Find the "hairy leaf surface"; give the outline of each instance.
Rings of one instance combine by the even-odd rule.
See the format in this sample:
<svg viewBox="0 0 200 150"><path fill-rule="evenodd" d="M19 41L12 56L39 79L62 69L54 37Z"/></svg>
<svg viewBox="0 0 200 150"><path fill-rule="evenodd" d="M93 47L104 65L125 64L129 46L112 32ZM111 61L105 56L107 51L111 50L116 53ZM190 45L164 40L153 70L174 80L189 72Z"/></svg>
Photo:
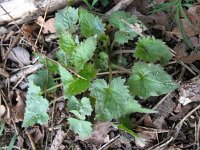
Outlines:
<svg viewBox="0 0 200 150"><path fill-rule="evenodd" d="M96 103L95 107L96 115L97 119L102 120L104 121L113 119L114 118L119 118L122 116L127 114L128 113L135 112L141 109L142 112L142 110L141 106L137 103L129 93L128 86L125 85L125 80L118 77L119 78L114 78L109 85L107 84L105 80L101 79L98 79L93 82L90 88L91 93L91 97L92 96L96 98Z"/></svg>
<svg viewBox="0 0 200 150"><path fill-rule="evenodd" d="M56 20L55 22L55 26L58 33L62 33L62 32L67 30L71 28L77 23L79 15L78 17L78 9L76 9L71 7L67 7L63 9L58 11L55 15L56 15L55 20Z"/></svg>
<svg viewBox="0 0 200 150"><path fill-rule="evenodd" d="M92 109L92 107L91 107L89 98L83 97L80 101L80 102L76 99L77 98L73 96L73 98L72 96L69 100L68 106L68 110L72 113L78 118L82 120L85 120L85 117L91 115Z"/></svg>
<svg viewBox="0 0 200 150"><path fill-rule="evenodd" d="M92 126L91 128L92 124L90 122L86 121L73 118L68 118L68 121L70 125L70 129L74 131L75 133L79 135L81 139L85 139L89 137L91 135L92 131Z"/></svg>
<svg viewBox="0 0 200 150"><path fill-rule="evenodd" d="M96 50L97 40L95 36L88 38L84 41L80 43L77 47L75 51L73 51L72 57L73 65L74 65L77 72L78 72L83 69L84 66L86 62L87 62L91 59L93 55L95 50Z"/></svg>
<svg viewBox="0 0 200 150"><path fill-rule="evenodd" d="M140 59L140 60L148 62L153 62L160 61L161 64L167 64L172 57L172 55L169 48L163 41L156 39L153 37L148 36L146 37L141 37L137 43L136 49L134 55Z"/></svg>
<svg viewBox="0 0 200 150"><path fill-rule="evenodd" d="M26 98L26 105L24 119L22 127L28 127L33 125L37 123L42 124L48 122L49 117L47 113L49 104L47 100L43 98L40 94L41 91L39 86L34 85L32 81L30 81L29 84L29 86Z"/></svg>
<svg viewBox="0 0 200 150"><path fill-rule="evenodd" d="M88 11L84 9L80 9L79 11L80 15L79 22L81 33L83 36L88 37L98 34L97 35L103 34L105 29L105 24L103 24L101 19L97 16L96 17L92 14L88 12Z"/></svg>
<svg viewBox="0 0 200 150"><path fill-rule="evenodd" d="M130 88L129 88L133 95L138 96L142 98L146 99L151 96L157 96L168 93L168 92L172 91L177 88L178 88L178 84L172 81L172 80L171 76L166 73L160 65L151 64L147 64L142 62L137 62L139 63L135 63L132 69L132 74L128 80L128 84Z"/></svg>
<svg viewBox="0 0 200 150"><path fill-rule="evenodd" d="M29 82L32 81L33 81L34 85L39 86L41 89L42 90L44 91L52 87L56 86L56 83L55 83L53 78L47 70L43 69L41 70L40 70L36 73L29 76L28 78ZM55 89L51 91L52 92L56 91L55 90Z"/></svg>

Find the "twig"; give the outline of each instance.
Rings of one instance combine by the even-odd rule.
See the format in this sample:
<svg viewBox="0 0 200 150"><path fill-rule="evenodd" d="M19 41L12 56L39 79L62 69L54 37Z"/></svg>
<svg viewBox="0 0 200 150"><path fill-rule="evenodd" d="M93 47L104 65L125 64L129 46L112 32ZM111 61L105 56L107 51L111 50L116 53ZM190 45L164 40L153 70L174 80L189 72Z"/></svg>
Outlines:
<svg viewBox="0 0 200 150"><path fill-rule="evenodd" d="M42 31L42 29L44 25L44 24L47 14L51 1L52 0L50 0L45 11L45 12L42 24L39 31L37 38L35 42L34 47L36 47L39 37ZM34 51L35 51L35 50L34 49Z"/></svg>
<svg viewBox="0 0 200 150"><path fill-rule="evenodd" d="M30 133L26 130L26 133L31 144L31 146L33 150L37 150L36 146Z"/></svg>
<svg viewBox="0 0 200 150"><path fill-rule="evenodd" d="M114 7L107 12L105 14L106 17L110 16L112 13L117 11L125 9L127 6L131 4L134 0L121 0L121 1L117 3Z"/></svg>
<svg viewBox="0 0 200 150"><path fill-rule="evenodd" d="M112 57L118 54L129 53L133 53L135 51L131 50L116 50L118 51L114 51L111 55L111 57Z"/></svg>
<svg viewBox="0 0 200 150"><path fill-rule="evenodd" d="M112 139L107 143L97 150L102 150L109 146L110 145L121 136L119 135L116 136L116 137Z"/></svg>
<svg viewBox="0 0 200 150"><path fill-rule="evenodd" d="M127 69L125 72L124 70L112 71L112 74L127 74L127 72L129 74L131 70L131 69ZM97 73L97 76L108 75L109 75L110 72L100 72L102 73ZM128 72L127 71L128 70Z"/></svg>

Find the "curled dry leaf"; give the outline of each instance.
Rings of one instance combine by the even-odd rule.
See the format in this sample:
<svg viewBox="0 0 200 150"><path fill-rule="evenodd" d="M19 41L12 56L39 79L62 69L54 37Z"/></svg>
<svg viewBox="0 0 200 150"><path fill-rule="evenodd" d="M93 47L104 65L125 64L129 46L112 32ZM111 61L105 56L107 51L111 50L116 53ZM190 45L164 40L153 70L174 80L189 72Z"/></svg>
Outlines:
<svg viewBox="0 0 200 150"><path fill-rule="evenodd" d="M5 115L6 109L4 105L0 105L0 120L2 116L3 118L4 113Z"/></svg>
<svg viewBox="0 0 200 150"><path fill-rule="evenodd" d="M184 106L192 102L199 102L200 100L200 77L196 77L194 78L188 83L182 85L179 90L179 102Z"/></svg>
<svg viewBox="0 0 200 150"><path fill-rule="evenodd" d="M200 28L199 30L200 26L200 5L196 5L192 7L190 7L187 11L187 15L189 19L193 25L193 26L190 24L188 20L184 18L185 19L181 19L183 25L184 31L189 38L200 34ZM180 34L179 30L177 25L172 32L174 34L180 38L181 39L182 39L181 32Z"/></svg>
<svg viewBox="0 0 200 150"><path fill-rule="evenodd" d="M24 101L24 97L22 93L23 92L17 91L16 90L17 97L16 99L17 103L14 107L13 106L11 110L12 114L12 118L16 121L15 122L23 121L24 117L25 105Z"/></svg>
<svg viewBox="0 0 200 150"><path fill-rule="evenodd" d="M85 140L86 141L95 145L99 146L101 144L105 143L106 141L105 142L108 133L110 132L110 128L112 125L112 123L110 122L96 122L94 125L91 137Z"/></svg>
<svg viewBox="0 0 200 150"><path fill-rule="evenodd" d="M13 61L17 62L22 65L29 65L30 63L30 56L29 52L25 49L21 47L17 46L18 47L13 48L11 52L9 53L8 58L9 59Z"/></svg>
<svg viewBox="0 0 200 150"><path fill-rule="evenodd" d="M183 41L182 43L178 43L175 47L174 50L176 51L176 55L175 58L177 61L181 61L185 63L190 64L196 61L196 60L200 60L200 51L196 50L197 51L192 51L189 55L187 52L188 47L186 45ZM192 38L190 38L192 43L194 43L192 44L198 46L198 42L196 38L194 37Z"/></svg>
<svg viewBox="0 0 200 150"><path fill-rule="evenodd" d="M56 135L50 148L50 150L59 150L60 145L61 146L65 136L67 135L63 132L65 131L59 130L58 130Z"/></svg>
<svg viewBox="0 0 200 150"><path fill-rule="evenodd" d="M9 78L9 75L7 71L6 71L2 68L0 68L0 75L1 75L7 78L8 76Z"/></svg>
<svg viewBox="0 0 200 150"><path fill-rule="evenodd" d="M44 20L44 18L40 16L39 16L37 20L37 22L41 27L43 24L43 29L44 27L43 32L44 34L51 33L56 33L55 24L55 19L53 18L48 19L45 23Z"/></svg>

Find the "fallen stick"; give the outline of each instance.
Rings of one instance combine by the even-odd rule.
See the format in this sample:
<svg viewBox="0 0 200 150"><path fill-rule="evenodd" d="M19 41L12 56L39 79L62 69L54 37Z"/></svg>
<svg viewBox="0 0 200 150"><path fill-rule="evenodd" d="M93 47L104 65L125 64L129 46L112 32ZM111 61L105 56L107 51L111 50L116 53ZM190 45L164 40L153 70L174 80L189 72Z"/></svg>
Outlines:
<svg viewBox="0 0 200 150"><path fill-rule="evenodd" d="M82 0L0 0L0 6L1 4L0 11L0 25L6 24L7 23L11 23L14 19L16 23L19 24L25 23L35 19L35 17L39 15L43 15L45 12L46 8L50 2L48 13L50 13L54 12L59 9L61 9L68 5L74 5L81 1ZM9 14L6 13L7 11Z"/></svg>

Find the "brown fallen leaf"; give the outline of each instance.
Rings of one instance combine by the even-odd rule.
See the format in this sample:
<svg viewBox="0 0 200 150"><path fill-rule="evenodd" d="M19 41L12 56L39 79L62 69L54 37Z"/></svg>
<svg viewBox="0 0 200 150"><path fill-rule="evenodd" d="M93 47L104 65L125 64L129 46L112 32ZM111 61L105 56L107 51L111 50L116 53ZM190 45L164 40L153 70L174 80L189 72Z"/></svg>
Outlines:
<svg viewBox="0 0 200 150"><path fill-rule="evenodd" d="M175 47L174 49L176 52L175 58L177 61L181 61L185 63L190 64L198 60L200 60L200 51L197 50L190 52L190 54L187 53L187 50L188 48L184 42L180 42L182 43L178 43ZM191 38L192 39L194 44L197 44L198 41L195 40L197 39Z"/></svg>
<svg viewBox="0 0 200 150"><path fill-rule="evenodd" d="M190 37L194 37L195 35L199 35L200 33L200 28L199 30L200 26L200 5L195 5L191 7L187 10L187 15L191 23L189 23L188 19L185 18L181 19L181 23L182 22L185 34L190 38ZM181 39L182 39L181 33L179 31L178 25L177 25L172 32L174 34ZM193 25L190 24L192 23Z"/></svg>
<svg viewBox="0 0 200 150"><path fill-rule="evenodd" d="M184 106L192 102L199 102L200 100L200 77L198 77L200 76L196 77L191 80L189 80L191 81L187 83L182 85L181 86L179 89L179 99L178 101Z"/></svg>
<svg viewBox="0 0 200 150"><path fill-rule="evenodd" d="M29 52L25 49L21 47L18 46L12 49L12 50L8 55L8 59L9 59L18 63L22 65L29 65L30 63L30 56Z"/></svg>
<svg viewBox="0 0 200 150"><path fill-rule="evenodd" d="M2 116L3 118L4 113L5 115L6 109L4 105L0 105L0 120Z"/></svg>
<svg viewBox="0 0 200 150"><path fill-rule="evenodd" d="M64 133L65 132L61 130L61 129L59 130L58 130L56 135L54 139L52 144L51 145L50 150L59 150L60 145L61 146L65 136L67 135Z"/></svg>
<svg viewBox="0 0 200 150"><path fill-rule="evenodd" d="M21 91L16 91L17 97L16 99L17 103L14 107L13 106L11 110L12 114L11 113L12 117L15 121L16 122L23 121L24 117L25 106L24 99L25 99Z"/></svg>
<svg viewBox="0 0 200 150"><path fill-rule="evenodd" d="M105 143L105 140L107 136L111 129L109 128L113 125L112 124L111 122L96 122L93 127L93 129L91 137L89 137L89 138L84 141L86 141L95 145L99 146L101 144Z"/></svg>
<svg viewBox="0 0 200 150"><path fill-rule="evenodd" d="M41 27L43 24L43 32L44 34L51 33L56 33L55 24L55 19L53 18L48 19L45 23L44 20L45 19L41 16L39 16L37 20L37 22Z"/></svg>
<svg viewBox="0 0 200 150"><path fill-rule="evenodd" d="M9 78L9 75L7 71L6 71L2 68L0 68L0 75L1 75L7 78L8 76Z"/></svg>

